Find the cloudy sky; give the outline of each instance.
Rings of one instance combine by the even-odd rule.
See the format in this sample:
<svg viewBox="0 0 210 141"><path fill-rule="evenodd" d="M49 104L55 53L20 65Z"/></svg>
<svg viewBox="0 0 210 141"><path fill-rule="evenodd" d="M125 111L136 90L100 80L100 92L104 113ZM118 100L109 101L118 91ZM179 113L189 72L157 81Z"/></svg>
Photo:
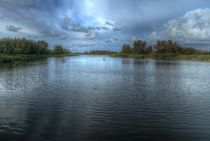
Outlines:
<svg viewBox="0 0 210 141"><path fill-rule="evenodd" d="M191 46L199 48L208 48L208 44L210 44L210 0L0 0L0 37L24 37L37 40L41 39L46 40L53 46L55 44L60 44L71 49L73 51L104 50L111 50L118 51L123 43L130 43L136 39L143 39L151 43L159 39L172 39L177 41L184 46Z"/></svg>

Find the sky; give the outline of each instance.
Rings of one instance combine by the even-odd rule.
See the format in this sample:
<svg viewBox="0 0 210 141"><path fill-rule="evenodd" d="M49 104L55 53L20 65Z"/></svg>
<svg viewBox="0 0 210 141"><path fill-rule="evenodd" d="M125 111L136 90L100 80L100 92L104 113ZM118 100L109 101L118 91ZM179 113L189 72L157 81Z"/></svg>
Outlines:
<svg viewBox="0 0 210 141"><path fill-rule="evenodd" d="M210 44L210 0L0 0L0 38L6 37L15 38L20 38L24 37L29 39L40 40L47 40L52 48L56 44L60 44L72 51L79 52L94 50L108 50L119 51L122 45L125 43L131 44L134 40L140 39L145 40L150 44L154 44L156 40L170 39L179 42L182 46L199 48L202 49L208 49Z"/></svg>

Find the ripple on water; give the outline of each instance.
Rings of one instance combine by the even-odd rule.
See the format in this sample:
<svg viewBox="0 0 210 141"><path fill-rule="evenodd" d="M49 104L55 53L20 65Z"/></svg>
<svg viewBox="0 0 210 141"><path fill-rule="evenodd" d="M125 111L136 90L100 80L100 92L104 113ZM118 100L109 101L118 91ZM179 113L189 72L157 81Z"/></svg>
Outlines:
<svg viewBox="0 0 210 141"><path fill-rule="evenodd" d="M4 139L21 141L24 140L52 140L56 141L63 140L111 140L164 140L185 141L190 140L201 141L210 140L210 91L209 87L210 81L210 74L209 76L210 65L195 62L175 61L160 61L148 60L146 64L141 60L125 59L105 57L107 61L103 61L104 57L96 56L80 56L78 57L69 57L65 58L66 62L64 63L58 58L51 58L43 62L31 64L19 67L4 69L0 69L0 140Z"/></svg>

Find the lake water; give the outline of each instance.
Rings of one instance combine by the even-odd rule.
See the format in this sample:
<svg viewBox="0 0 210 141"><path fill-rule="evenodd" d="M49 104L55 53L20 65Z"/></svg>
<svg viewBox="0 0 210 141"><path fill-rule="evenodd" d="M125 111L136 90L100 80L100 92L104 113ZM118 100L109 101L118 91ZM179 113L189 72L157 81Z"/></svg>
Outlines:
<svg viewBox="0 0 210 141"><path fill-rule="evenodd" d="M144 60L114 58L103 56L76 56L78 57L55 58L29 63L24 65L1 67L0 70L0 141L104 141L115 141L119 140L132 141L136 140L140 141L189 141L210 141L210 63L201 62L179 61L166 61Z"/></svg>

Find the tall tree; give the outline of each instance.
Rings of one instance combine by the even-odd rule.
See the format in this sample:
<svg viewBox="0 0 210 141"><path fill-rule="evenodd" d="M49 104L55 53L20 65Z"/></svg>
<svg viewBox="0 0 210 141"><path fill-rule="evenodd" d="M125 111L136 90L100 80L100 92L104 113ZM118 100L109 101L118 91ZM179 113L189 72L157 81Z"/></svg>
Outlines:
<svg viewBox="0 0 210 141"><path fill-rule="evenodd" d="M144 54L145 53L145 49L147 45L147 42L146 41L138 40L136 41L134 41L133 46L132 52L135 54Z"/></svg>
<svg viewBox="0 0 210 141"><path fill-rule="evenodd" d="M130 45L126 44L124 44L122 48L121 53L128 54L132 53L132 49L131 49Z"/></svg>

